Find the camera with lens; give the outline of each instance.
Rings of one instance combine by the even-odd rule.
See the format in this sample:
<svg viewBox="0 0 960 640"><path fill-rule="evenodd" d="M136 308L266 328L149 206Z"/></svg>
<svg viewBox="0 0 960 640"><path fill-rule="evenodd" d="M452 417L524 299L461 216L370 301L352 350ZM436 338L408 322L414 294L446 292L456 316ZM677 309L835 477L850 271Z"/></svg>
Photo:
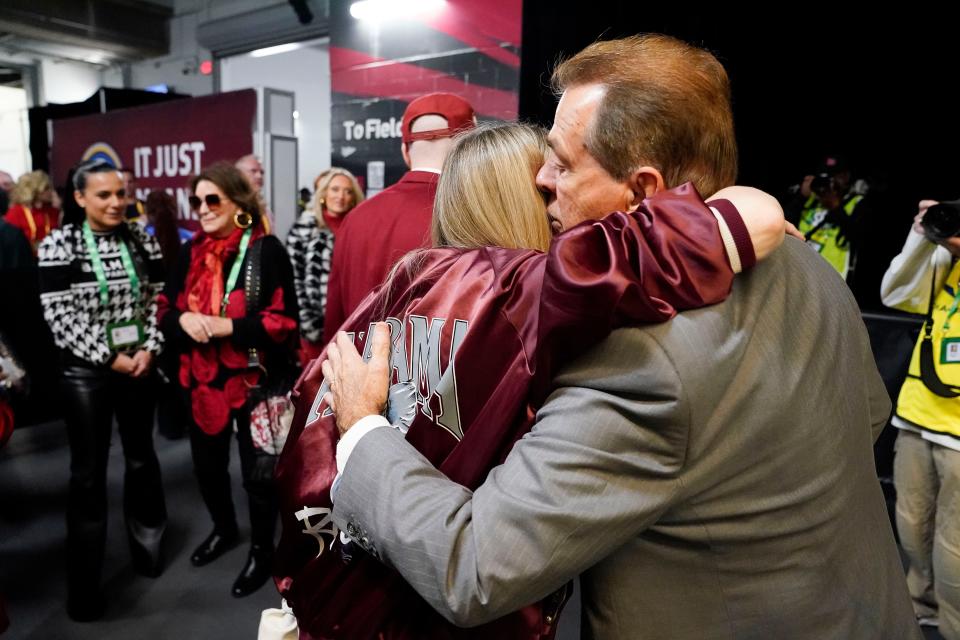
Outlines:
<svg viewBox="0 0 960 640"><path fill-rule="evenodd" d="M921 225L927 237L934 241L942 241L953 237L960 236L960 201L940 202L928 208L921 221Z"/></svg>
<svg viewBox="0 0 960 640"><path fill-rule="evenodd" d="M816 194L821 194L834 190L834 180L832 175L827 172L822 172L815 175L810 185L811 191Z"/></svg>

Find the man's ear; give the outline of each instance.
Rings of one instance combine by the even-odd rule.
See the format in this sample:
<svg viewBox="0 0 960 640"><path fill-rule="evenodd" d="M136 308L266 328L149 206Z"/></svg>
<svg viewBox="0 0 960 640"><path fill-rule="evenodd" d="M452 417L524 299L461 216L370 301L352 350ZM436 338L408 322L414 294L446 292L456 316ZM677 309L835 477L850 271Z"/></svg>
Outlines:
<svg viewBox="0 0 960 640"><path fill-rule="evenodd" d="M666 185L662 175L656 168L648 166L643 166L632 172L628 179L630 189L633 193L633 197L630 203L632 208L636 208L645 199L666 189Z"/></svg>
<svg viewBox="0 0 960 640"><path fill-rule="evenodd" d="M401 150L403 159L408 169L412 168L411 161L407 145L404 141L401 145Z"/></svg>

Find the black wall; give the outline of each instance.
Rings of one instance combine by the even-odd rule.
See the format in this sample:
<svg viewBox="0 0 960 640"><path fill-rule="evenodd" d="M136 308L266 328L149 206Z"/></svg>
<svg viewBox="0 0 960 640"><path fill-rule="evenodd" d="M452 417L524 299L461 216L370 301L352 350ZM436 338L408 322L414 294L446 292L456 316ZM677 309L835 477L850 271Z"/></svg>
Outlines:
<svg viewBox="0 0 960 640"><path fill-rule="evenodd" d="M757 12L735 16L715 9L616 0L605 2L559 4L545 0L527 0L524 5L523 62L521 69L520 116L549 126L555 103L546 86L552 66L559 56L571 55L593 41L644 32L663 32L708 48L721 60L730 74L741 161L739 181L780 195L789 185L797 183L825 153L842 153L851 160L856 176L868 178L875 186L875 212L870 219L855 291L864 308L879 308L878 283L891 258L898 252L921 197L952 199L960 197L960 110L953 94L960 44L945 10L903 7L896 12L880 12L877 5L858 14L839 12L835 8L806 5L776 7L782 18Z"/></svg>

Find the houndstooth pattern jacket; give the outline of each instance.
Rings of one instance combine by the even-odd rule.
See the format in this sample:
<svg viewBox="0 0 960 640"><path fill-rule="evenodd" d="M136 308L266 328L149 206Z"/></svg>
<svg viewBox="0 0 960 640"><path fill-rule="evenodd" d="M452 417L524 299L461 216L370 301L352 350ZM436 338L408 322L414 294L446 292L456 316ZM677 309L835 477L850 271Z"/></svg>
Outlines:
<svg viewBox="0 0 960 640"><path fill-rule="evenodd" d="M332 261L334 242L334 234L327 228L319 228L314 213L308 210L303 212L290 230L285 244L293 267L294 281L300 312L300 326L301 334L308 342L318 342L322 340L328 284Z"/></svg>
<svg viewBox="0 0 960 640"><path fill-rule="evenodd" d="M163 350L163 336L157 325L157 298L163 287L164 272L159 245L140 225L125 223L110 233L93 233L108 281L109 302L105 307L100 301L100 290L80 225L70 224L54 230L41 244L38 250L41 298L44 315L58 347L78 358L95 365L107 365L114 357L107 341L107 325L138 319L143 320L145 339L140 348L157 355ZM141 281L140 298L135 300L130 281L121 259L120 243L126 241Z"/></svg>

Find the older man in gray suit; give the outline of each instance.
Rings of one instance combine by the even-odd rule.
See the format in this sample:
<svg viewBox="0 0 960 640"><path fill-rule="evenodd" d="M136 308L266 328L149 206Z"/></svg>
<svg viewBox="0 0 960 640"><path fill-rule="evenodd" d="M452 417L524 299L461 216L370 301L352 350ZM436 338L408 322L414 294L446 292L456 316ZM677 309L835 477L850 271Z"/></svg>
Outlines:
<svg viewBox="0 0 960 640"><path fill-rule="evenodd" d="M463 626L479 624L541 599L579 573L583 592L584 636L603 639L920 638L875 471L871 447L891 408L875 366L857 307L842 279L802 243L789 237L777 253L737 280L727 302L683 314L663 325L619 330L556 377L554 391L537 416L537 424L474 493L447 480L382 420L367 417L353 430L356 419L379 412L386 397L387 340L377 334L373 361L365 366L345 339L324 368L332 382L339 427L345 432L338 449L339 476L333 520L395 568L445 617ZM594 44L559 67L553 79L563 93L549 139L553 153L537 180L552 196L549 211L556 231L595 218L684 180L711 176L722 184L734 181L736 158L726 74L711 54L663 36L646 36Z"/></svg>

